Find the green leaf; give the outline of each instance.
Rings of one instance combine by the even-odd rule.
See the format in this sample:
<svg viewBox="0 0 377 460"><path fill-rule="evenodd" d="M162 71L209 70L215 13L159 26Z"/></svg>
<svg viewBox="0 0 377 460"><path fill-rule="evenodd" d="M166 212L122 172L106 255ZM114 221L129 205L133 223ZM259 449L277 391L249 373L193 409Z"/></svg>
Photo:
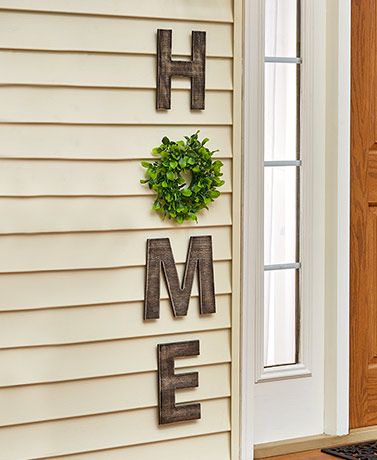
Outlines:
<svg viewBox="0 0 377 460"><path fill-rule="evenodd" d="M210 197L213 199L218 198L220 196L220 192L216 190L214 191L213 191L210 193Z"/></svg>
<svg viewBox="0 0 377 460"><path fill-rule="evenodd" d="M169 138L165 136L164 138L163 136L162 142L165 146L166 145L170 144L170 142Z"/></svg>
<svg viewBox="0 0 377 460"><path fill-rule="evenodd" d="M168 180L172 180L171 181L175 180L175 175L174 173L169 171L166 176Z"/></svg>
<svg viewBox="0 0 377 460"><path fill-rule="evenodd" d="M171 161L169 164L169 166L173 169L174 169L178 166L178 162L176 161Z"/></svg>
<svg viewBox="0 0 377 460"><path fill-rule="evenodd" d="M186 197L190 197L192 195L192 191L191 190L187 188L188 189L184 189L182 192L182 195Z"/></svg>
<svg viewBox="0 0 377 460"><path fill-rule="evenodd" d="M182 169L186 168L187 163L186 162L186 158L184 157L183 159L182 157L179 161L179 165Z"/></svg>
<svg viewBox="0 0 377 460"><path fill-rule="evenodd" d="M151 163L146 161L142 161L141 164L144 168L149 168L151 165Z"/></svg>

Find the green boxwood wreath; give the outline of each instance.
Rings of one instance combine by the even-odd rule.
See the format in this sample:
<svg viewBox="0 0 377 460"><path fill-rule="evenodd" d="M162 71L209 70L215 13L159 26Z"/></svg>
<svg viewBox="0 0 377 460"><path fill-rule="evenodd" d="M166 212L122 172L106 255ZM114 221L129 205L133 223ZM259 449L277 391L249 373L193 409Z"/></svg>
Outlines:
<svg viewBox="0 0 377 460"><path fill-rule="evenodd" d="M221 170L223 163L218 160L213 160L212 156L217 151L211 151L204 145L210 140L206 138L201 141L198 138L199 131L189 137L185 135L185 140L173 141L164 136L160 146L153 149L152 153L159 158L154 162L142 161L142 165L146 170L146 179L141 180L141 184L148 184L149 188L157 194L152 208L164 217L173 220L180 224L186 221L198 221L197 214L204 209L208 209L208 205L216 199L221 193L216 189L225 183L221 178L222 174ZM188 185L188 176L192 177Z"/></svg>

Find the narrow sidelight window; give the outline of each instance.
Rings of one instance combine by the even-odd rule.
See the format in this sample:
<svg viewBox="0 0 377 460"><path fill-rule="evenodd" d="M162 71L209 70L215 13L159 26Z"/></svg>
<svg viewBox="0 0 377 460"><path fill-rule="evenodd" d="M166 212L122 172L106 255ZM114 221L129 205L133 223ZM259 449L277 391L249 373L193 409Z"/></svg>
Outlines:
<svg viewBox="0 0 377 460"><path fill-rule="evenodd" d="M265 67L264 136L264 274L264 367L271 367L299 363L300 309L300 273L301 269L300 250L300 182L302 163L300 140L300 69L302 62L300 55L300 0L265 0Z"/></svg>

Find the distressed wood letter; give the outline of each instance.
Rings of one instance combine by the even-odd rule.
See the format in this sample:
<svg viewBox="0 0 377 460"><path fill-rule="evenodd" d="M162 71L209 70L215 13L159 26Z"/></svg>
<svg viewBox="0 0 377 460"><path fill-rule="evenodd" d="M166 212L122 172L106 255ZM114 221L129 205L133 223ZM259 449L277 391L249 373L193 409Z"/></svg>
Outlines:
<svg viewBox="0 0 377 460"><path fill-rule="evenodd" d="M206 32L192 31L192 57L191 61L184 61L172 60L172 31L168 30L158 29L157 36L157 110L166 110L171 108L171 78L177 76L191 78L191 109L204 110L205 106L205 72L206 38Z"/></svg>
<svg viewBox="0 0 377 460"><path fill-rule="evenodd" d="M160 316L160 289L161 267L163 268L167 287L173 311L175 317L187 315L195 272L198 271L199 287L199 294L200 310L201 314L211 314L216 312L212 250L212 241L211 236L201 236L197 237L191 237L190 240L184 273L182 287L180 285L178 274L169 239L168 238L154 239L147 240L146 282L145 287L144 319L158 319Z"/></svg>
<svg viewBox="0 0 377 460"><path fill-rule="evenodd" d="M158 344L158 370L159 392L159 421L161 425L166 424L185 421L196 420L201 418L201 409L200 404L175 404L175 393L177 389L190 388L198 387L198 372L175 374L175 358L195 356L200 354L199 345L199 340L178 343L162 344Z"/></svg>

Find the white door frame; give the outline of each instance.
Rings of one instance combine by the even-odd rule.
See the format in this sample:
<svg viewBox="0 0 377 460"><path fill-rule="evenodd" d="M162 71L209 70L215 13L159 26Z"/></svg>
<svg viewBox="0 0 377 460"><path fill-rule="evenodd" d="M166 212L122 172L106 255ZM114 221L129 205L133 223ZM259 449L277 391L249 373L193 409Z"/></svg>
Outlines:
<svg viewBox="0 0 377 460"><path fill-rule="evenodd" d="M336 51L338 59L336 80L337 78L337 179L336 183L337 225L335 230L337 239L336 262L336 302L331 306L332 314L328 315L329 305L326 304L326 350L335 345L335 354L326 353L324 434L343 435L349 433L349 272L350 172L350 58L351 24L351 0L338 0L337 4L338 24ZM254 360L254 341L255 329L254 312L257 300L260 296L259 280L263 270L263 261L258 259L257 243L262 238L254 221L259 220L257 202L261 199L260 192L259 176L253 167L253 161L262 161L263 141L260 137L262 119L252 108L252 104L261 105L263 95L259 90L264 57L262 51L264 29L261 0L244 0L244 83L243 158L244 181L243 188L243 309L242 332L242 359L241 456L242 460L250 460L254 457L252 452L253 438L253 386L255 365ZM250 154L251 139L252 140L254 159ZM252 231L254 238L249 238Z"/></svg>
<svg viewBox="0 0 377 460"><path fill-rule="evenodd" d="M330 106L334 101L337 108L336 119L329 114L329 123L337 127L336 139L332 142L330 138L330 147L337 153L334 169L337 176L335 184L336 229L332 229L334 233L332 241L336 244L336 273L329 273L329 297L333 301L326 306L326 349L331 350L326 354L325 405L325 433L332 435L345 435L349 433L349 284L350 244L350 108L351 62L351 0L338 0L335 12L338 18L337 33L332 39L334 43L328 59L337 58L338 73L333 75L328 75L328 86L337 86L337 94L328 94L328 99L334 99L327 102ZM327 155L331 154L333 150L328 150Z"/></svg>

